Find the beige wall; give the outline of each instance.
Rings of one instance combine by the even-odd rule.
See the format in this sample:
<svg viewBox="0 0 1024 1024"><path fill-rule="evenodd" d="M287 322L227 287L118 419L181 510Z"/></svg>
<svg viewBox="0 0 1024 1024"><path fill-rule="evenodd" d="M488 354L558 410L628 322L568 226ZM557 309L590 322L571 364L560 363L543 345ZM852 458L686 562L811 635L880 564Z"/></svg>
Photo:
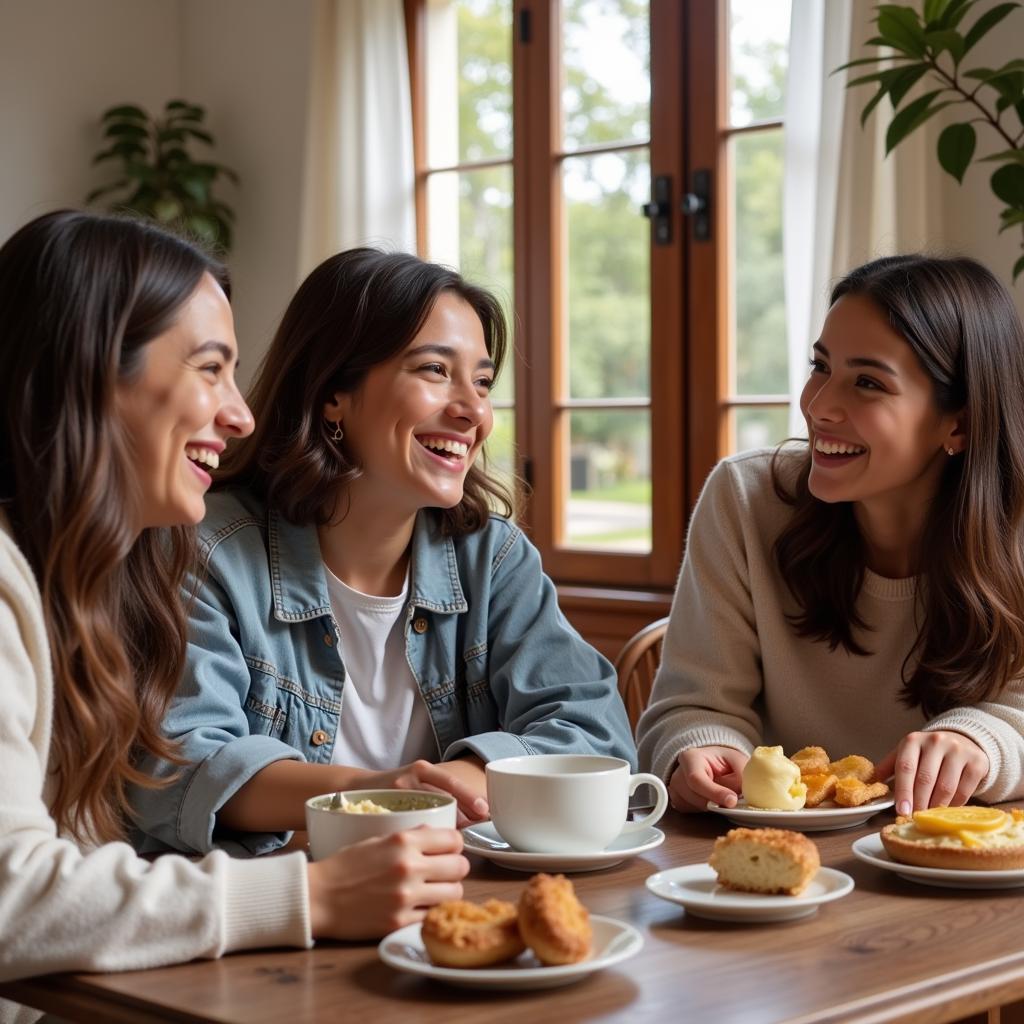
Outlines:
<svg viewBox="0 0 1024 1024"><path fill-rule="evenodd" d="M234 280L236 325L243 362L241 381L248 381L297 282L299 217L312 26L312 0L0 0L0 239L35 215L62 206L80 206L87 191L109 179L109 169L90 167L91 155L100 148L99 114L115 103L135 102L155 112L178 94L207 107L210 129L217 139L216 158L240 171L243 186L221 190L238 214L237 240L230 264Z"/></svg>
<svg viewBox="0 0 1024 1024"><path fill-rule="evenodd" d="M0 0L0 240L30 218L60 206L80 206L88 190L108 179L109 171L90 168L91 157L100 147L99 115L110 105L132 101L154 109L178 91L180 78L180 21L178 3L157 0Z"/></svg>

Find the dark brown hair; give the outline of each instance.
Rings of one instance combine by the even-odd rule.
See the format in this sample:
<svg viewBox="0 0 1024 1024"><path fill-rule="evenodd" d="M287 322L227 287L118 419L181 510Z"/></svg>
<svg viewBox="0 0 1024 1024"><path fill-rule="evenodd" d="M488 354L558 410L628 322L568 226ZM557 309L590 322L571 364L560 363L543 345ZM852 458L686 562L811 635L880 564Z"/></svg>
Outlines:
<svg viewBox="0 0 1024 1024"><path fill-rule="evenodd" d="M57 778L52 812L61 829L102 840L122 837L127 811L126 786L155 784L132 764L142 751L177 762L173 746L161 735L160 724L184 663L185 621L179 591L194 550L192 529L138 531L140 501L130 438L125 435L116 412L116 388L141 372L147 343L170 327L207 272L227 288L223 270L192 245L142 222L62 210L38 218L17 231L0 250L0 506L8 515L16 540L37 577L49 639L55 686L51 765Z"/></svg>
<svg viewBox="0 0 1024 1024"><path fill-rule="evenodd" d="M457 272L404 253L387 253L371 248L355 248L330 257L311 272L292 299L261 366L248 401L256 421L255 432L232 447L218 475L218 484L244 485L295 524L325 524L333 518L342 489L361 474L361 468L350 460L343 446L333 442L322 409L335 393L356 393L371 369L400 353L418 333L441 293L453 293L471 306L481 320L487 352L499 372L507 352L507 331L500 305L487 291L467 282ZM503 486L487 474L484 453L467 473L462 501L453 508L437 510L445 534L462 535L485 526L491 506L511 516L514 502Z"/></svg>
<svg viewBox="0 0 1024 1024"><path fill-rule="evenodd" d="M920 548L928 553L927 565L919 569L920 630L908 644L901 698L908 707L919 706L928 718L955 706L993 699L1010 680L1024 672L1024 404L1024 328L1007 291L985 267L970 259L911 255L878 259L853 271L833 288L831 304L846 295L861 295L875 304L909 345L932 382L939 411L963 413L967 451L946 461ZM853 629L865 627L855 608L865 571L865 550L850 503L825 503L809 492L810 451L802 458L795 482L783 478L779 448L772 463L776 493L795 508L791 519L775 544L776 561L801 610L792 620L797 633L861 655L869 652L854 639Z"/></svg>

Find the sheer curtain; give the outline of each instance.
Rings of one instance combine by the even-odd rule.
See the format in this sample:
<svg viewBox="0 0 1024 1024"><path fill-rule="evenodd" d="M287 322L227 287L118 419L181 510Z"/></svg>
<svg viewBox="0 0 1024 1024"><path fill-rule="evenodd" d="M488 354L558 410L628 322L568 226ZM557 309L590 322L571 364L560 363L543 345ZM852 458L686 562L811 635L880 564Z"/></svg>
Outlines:
<svg viewBox="0 0 1024 1024"><path fill-rule="evenodd" d="M830 73L848 60L876 54L876 48L862 46L874 34L875 0L793 0L785 119L784 262L790 389L790 433L801 436L806 432L797 401L808 371L809 352L826 314L831 285L848 270L873 258L894 253L933 248L943 237L940 166L934 156L936 128L932 122L910 135L885 158L885 132L891 118L891 104L883 100L862 129L859 114L873 93L871 86L844 88L850 72Z"/></svg>
<svg viewBox="0 0 1024 1024"><path fill-rule="evenodd" d="M403 7L402 0L315 0L313 53L307 127L306 160L299 253L301 277L330 254L357 245L367 244L415 252L414 173L410 92Z"/></svg>

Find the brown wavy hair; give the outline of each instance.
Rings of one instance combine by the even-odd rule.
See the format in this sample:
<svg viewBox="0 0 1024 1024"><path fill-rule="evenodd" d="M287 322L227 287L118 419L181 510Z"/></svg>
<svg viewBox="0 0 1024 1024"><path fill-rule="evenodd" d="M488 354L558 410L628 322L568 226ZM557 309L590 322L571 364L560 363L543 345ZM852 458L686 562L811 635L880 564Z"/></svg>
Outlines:
<svg viewBox="0 0 1024 1024"><path fill-rule="evenodd" d="M191 244L137 221L61 210L38 218L17 231L0 250L0 504L39 583L54 675L54 718L50 758L56 781L52 811L61 830L101 841L124 836L128 812L127 785L155 786L132 762L143 751L181 764L172 744L161 735L160 724L183 667L186 632L179 588L195 557L192 529L138 530L140 500L130 439L121 428L115 405L117 387L141 373L147 343L172 326L180 309L208 272L227 288L224 270Z"/></svg>
<svg viewBox="0 0 1024 1024"><path fill-rule="evenodd" d="M453 293L471 306L481 320L487 352L499 373L507 353L507 329L500 305L489 292L470 283L453 270L404 253L388 253L371 248L355 248L330 257L311 272L289 304L247 399L256 421L255 433L232 446L217 476L218 485L245 486L295 524L329 524L346 485L360 476L362 470L332 438L321 410L336 392L356 393L371 369L400 353L418 333L441 293ZM484 451L467 473L462 501L451 509L437 509L445 535L459 536L483 528L493 508L508 516L514 514L514 498L487 471Z"/></svg>
<svg viewBox="0 0 1024 1024"><path fill-rule="evenodd" d="M920 629L909 645L903 668L902 702L930 717L954 707L995 698L1008 682L1024 673L1024 404L1024 329L1008 292L986 268L972 259L908 255L879 259L850 272L831 292L832 305L845 295L860 295L873 302L910 346L932 382L937 408L944 413L963 413L967 451L946 461L921 545L928 562L919 568ZM802 611L791 619L797 633L862 656L869 652L854 639L853 630L865 625L855 609L865 572L865 549L850 503L824 503L809 492L810 450L802 458L795 481L782 467L780 447L771 465L775 490L795 511L775 544L776 563Z"/></svg>

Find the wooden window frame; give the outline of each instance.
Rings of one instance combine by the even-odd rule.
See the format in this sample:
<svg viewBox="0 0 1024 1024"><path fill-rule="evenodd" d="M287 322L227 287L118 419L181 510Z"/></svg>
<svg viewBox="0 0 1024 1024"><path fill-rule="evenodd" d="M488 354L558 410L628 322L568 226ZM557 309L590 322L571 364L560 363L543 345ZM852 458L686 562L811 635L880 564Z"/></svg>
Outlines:
<svg viewBox="0 0 1024 1024"><path fill-rule="evenodd" d="M524 506L523 522L543 555L545 567L567 596L592 609L595 601L644 603L650 612L663 613L678 573L688 515L711 468L727 448L729 415L727 344L728 315L727 214L724 192L727 131L725 76L728 37L725 0L651 0L652 36L651 173L670 175L673 182L672 245L651 245L651 389L652 549L645 555L559 547L556 515L567 499L565 471L558 471L557 407L564 404L560 360L562 309L560 184L558 0L513 0L513 63L514 297L516 312L516 369L515 426L522 471L533 482L533 496ZM421 248L428 238L425 55L426 0L404 0L408 33L414 128L416 219ZM682 214L680 201L698 167L712 174L711 240L695 241L692 220ZM520 38L528 25L528 43Z"/></svg>

